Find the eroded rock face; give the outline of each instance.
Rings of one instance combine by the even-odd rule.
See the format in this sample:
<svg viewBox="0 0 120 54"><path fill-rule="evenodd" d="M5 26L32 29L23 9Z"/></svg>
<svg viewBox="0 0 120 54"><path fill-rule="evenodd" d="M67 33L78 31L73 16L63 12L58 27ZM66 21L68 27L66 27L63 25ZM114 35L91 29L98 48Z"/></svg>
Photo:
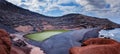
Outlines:
<svg viewBox="0 0 120 54"><path fill-rule="evenodd" d="M116 41L111 39L99 38L91 38L93 39L89 39L84 42L82 43L84 43L84 47L74 47L70 49L70 54L120 54L120 43Z"/></svg>
<svg viewBox="0 0 120 54"><path fill-rule="evenodd" d="M38 47L31 45L25 42L23 38L22 40L19 36L18 38L17 35L13 34L11 36L13 46L11 48L11 54L44 54L43 50L42 50Z"/></svg>
<svg viewBox="0 0 120 54"><path fill-rule="evenodd" d="M10 54L46 54L42 51L44 50L42 50L38 47L28 44L26 44L28 45L23 47L13 46L12 45L11 50Z"/></svg>
<svg viewBox="0 0 120 54"><path fill-rule="evenodd" d="M5 31L1 29L0 30L0 54L10 54L11 42L9 36L9 34Z"/></svg>
<svg viewBox="0 0 120 54"><path fill-rule="evenodd" d="M13 46L12 45L10 54L30 54L31 48L27 47L21 47Z"/></svg>
<svg viewBox="0 0 120 54"><path fill-rule="evenodd" d="M15 30L18 30L16 31L27 33L33 30L33 27L29 25L23 26L21 25L15 28Z"/></svg>
<svg viewBox="0 0 120 54"><path fill-rule="evenodd" d="M27 47L31 48L30 54L46 54L42 51L44 50L42 50L38 47L28 44L27 43Z"/></svg>
<svg viewBox="0 0 120 54"><path fill-rule="evenodd" d="M26 53L19 48L17 47L12 47L11 50L10 54L24 54Z"/></svg>

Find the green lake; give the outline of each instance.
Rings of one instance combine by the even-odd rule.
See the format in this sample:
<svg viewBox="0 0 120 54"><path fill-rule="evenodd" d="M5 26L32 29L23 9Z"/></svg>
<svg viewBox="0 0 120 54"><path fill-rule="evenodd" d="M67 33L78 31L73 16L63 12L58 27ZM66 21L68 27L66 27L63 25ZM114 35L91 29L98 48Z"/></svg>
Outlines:
<svg viewBox="0 0 120 54"><path fill-rule="evenodd" d="M26 35L27 38L30 39L38 41L42 41L52 36L62 33L67 32L67 30L49 30L51 31L46 31L35 33Z"/></svg>

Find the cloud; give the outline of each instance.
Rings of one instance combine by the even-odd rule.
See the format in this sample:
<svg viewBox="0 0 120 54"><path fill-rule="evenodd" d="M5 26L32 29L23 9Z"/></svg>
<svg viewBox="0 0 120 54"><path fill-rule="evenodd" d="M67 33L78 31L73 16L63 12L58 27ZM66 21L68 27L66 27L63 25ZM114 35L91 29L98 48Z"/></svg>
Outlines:
<svg viewBox="0 0 120 54"><path fill-rule="evenodd" d="M87 11L99 11L102 12L100 11L104 12L108 11L109 12L120 12L120 0L76 0L77 3L81 5L82 5L86 12Z"/></svg>
<svg viewBox="0 0 120 54"><path fill-rule="evenodd" d="M110 7L111 11L112 12L120 12L120 0L106 0L107 3L110 4L111 8Z"/></svg>
<svg viewBox="0 0 120 54"><path fill-rule="evenodd" d="M6 0L13 3L14 4L20 5L21 4L21 0Z"/></svg>
<svg viewBox="0 0 120 54"><path fill-rule="evenodd" d="M75 5L75 3L76 5L75 0L9 0L7 1L11 2L16 5L22 7L26 9L28 9L35 12L41 13L46 15L47 12L53 11L57 9L60 11L64 11L63 12L61 15L67 14L70 13L75 13L73 12L80 10L75 8L80 8L75 6ZM60 4L72 4L70 3L74 3L74 5L72 6L68 6L70 5L64 6Z"/></svg>
<svg viewBox="0 0 120 54"><path fill-rule="evenodd" d="M106 6L106 2L103 0L76 0L77 3L83 6L83 7L86 11L90 11L95 10L93 11L98 10L104 10Z"/></svg>
<svg viewBox="0 0 120 54"><path fill-rule="evenodd" d="M120 0L76 0L76 2L82 6L84 10L83 10L82 14L84 14L94 16L103 18L107 18L110 19L110 20L115 22L120 23L119 21L120 19ZM91 13L92 13L92 14L91 15Z"/></svg>

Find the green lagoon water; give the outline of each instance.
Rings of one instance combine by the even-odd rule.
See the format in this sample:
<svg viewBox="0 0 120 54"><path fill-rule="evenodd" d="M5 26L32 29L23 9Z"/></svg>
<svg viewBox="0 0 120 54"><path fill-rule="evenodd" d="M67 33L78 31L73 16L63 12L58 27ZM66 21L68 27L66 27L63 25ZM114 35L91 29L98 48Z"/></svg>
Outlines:
<svg viewBox="0 0 120 54"><path fill-rule="evenodd" d="M54 35L55 35L66 32L68 31L64 30L52 30L50 31L46 31L37 33L29 34L26 36L27 38L38 41L42 41Z"/></svg>

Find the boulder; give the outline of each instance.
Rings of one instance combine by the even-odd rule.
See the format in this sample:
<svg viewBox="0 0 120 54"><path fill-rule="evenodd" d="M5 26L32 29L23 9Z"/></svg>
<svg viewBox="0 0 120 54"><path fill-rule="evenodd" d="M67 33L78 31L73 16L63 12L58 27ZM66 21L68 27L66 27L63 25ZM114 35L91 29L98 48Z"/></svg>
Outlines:
<svg viewBox="0 0 120 54"><path fill-rule="evenodd" d="M10 54L11 45L11 41L8 33L4 30L0 29L0 54Z"/></svg>
<svg viewBox="0 0 120 54"><path fill-rule="evenodd" d="M116 41L111 39L99 38L93 38L89 39L84 42L83 41L84 47L72 47L70 50L70 54L120 54L120 43Z"/></svg>
<svg viewBox="0 0 120 54"><path fill-rule="evenodd" d="M30 54L31 48L25 47L23 47L11 46L11 50L10 54Z"/></svg>
<svg viewBox="0 0 120 54"><path fill-rule="evenodd" d="M17 27L14 29L20 32L28 33L32 31L33 29L33 27L29 25L26 25L24 26L21 25Z"/></svg>

